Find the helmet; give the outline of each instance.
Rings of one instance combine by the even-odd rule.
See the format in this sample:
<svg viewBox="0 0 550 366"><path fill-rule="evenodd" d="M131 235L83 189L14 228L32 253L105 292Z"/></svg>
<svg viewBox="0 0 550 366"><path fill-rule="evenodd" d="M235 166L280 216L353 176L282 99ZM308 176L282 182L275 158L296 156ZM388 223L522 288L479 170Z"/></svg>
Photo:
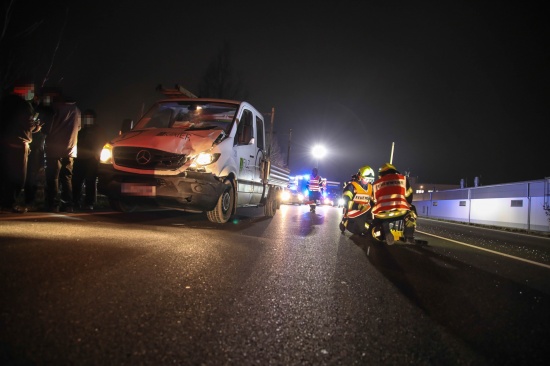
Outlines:
<svg viewBox="0 0 550 366"><path fill-rule="evenodd" d="M368 165L360 168L359 169L357 174L360 179L364 179L372 183L374 180L374 173L373 169L369 166Z"/></svg>
<svg viewBox="0 0 550 366"><path fill-rule="evenodd" d="M379 175L382 175L391 171L397 172L397 170L395 166L389 163L385 163L382 167L379 168Z"/></svg>

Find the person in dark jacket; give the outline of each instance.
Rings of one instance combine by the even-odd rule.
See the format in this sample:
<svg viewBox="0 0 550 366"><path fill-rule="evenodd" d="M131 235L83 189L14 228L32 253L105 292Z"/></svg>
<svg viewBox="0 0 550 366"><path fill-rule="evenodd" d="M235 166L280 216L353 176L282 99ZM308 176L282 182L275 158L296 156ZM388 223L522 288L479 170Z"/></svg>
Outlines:
<svg viewBox="0 0 550 366"><path fill-rule="evenodd" d="M35 211L38 207L37 193L40 186L45 187L45 153L44 149L45 141L45 137L44 132L40 131L33 134L33 139L29 146L30 148L27 167L27 177L24 188L25 206L29 211ZM47 95L35 96L34 103L35 113L36 111L42 124L51 123L54 113L51 103L51 96Z"/></svg>
<svg viewBox="0 0 550 366"><path fill-rule="evenodd" d="M33 139L32 134L39 131L42 126L30 101L34 98L34 83L16 83L11 93L3 97L0 106L0 166L1 170L0 185L1 208L5 211L10 211L18 213L23 213L27 212L26 206L18 204L18 200L26 181L29 146Z"/></svg>
<svg viewBox="0 0 550 366"><path fill-rule="evenodd" d="M45 143L46 167L46 210L57 212L64 210L67 212L74 212L72 182L74 160L77 155L77 151L78 133L81 127L81 112L74 101L68 99L58 90L52 92L53 100L54 117L51 122L45 124L43 130L46 136Z"/></svg>
<svg viewBox="0 0 550 366"><path fill-rule="evenodd" d="M82 115L82 127L78 134L78 154L74 162L73 187L73 203L76 208L83 208L89 210L93 210L97 197L97 181L99 157L103 146L108 140L104 131L95 121L96 117L95 111L88 109ZM82 199L82 192L83 184L85 187L85 195ZM83 199L85 205L81 205Z"/></svg>

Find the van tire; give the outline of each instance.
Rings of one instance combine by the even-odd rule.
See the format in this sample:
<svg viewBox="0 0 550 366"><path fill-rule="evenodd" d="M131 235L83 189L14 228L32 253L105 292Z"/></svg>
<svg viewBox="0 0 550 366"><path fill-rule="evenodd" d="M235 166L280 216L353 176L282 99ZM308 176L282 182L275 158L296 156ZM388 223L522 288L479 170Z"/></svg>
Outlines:
<svg viewBox="0 0 550 366"><path fill-rule="evenodd" d="M137 210L137 205L135 204L109 198L108 200L111 208L116 211L123 212L133 212Z"/></svg>
<svg viewBox="0 0 550 366"><path fill-rule="evenodd" d="M231 181L228 180L224 181L225 187L222 193L218 199L218 201L214 209L206 212L208 220L214 223L226 223L230 218L232 214L235 201L235 195L233 187Z"/></svg>
<svg viewBox="0 0 550 366"><path fill-rule="evenodd" d="M264 206L264 215L267 217L272 217L275 215L277 208L277 200L269 198L268 198Z"/></svg>

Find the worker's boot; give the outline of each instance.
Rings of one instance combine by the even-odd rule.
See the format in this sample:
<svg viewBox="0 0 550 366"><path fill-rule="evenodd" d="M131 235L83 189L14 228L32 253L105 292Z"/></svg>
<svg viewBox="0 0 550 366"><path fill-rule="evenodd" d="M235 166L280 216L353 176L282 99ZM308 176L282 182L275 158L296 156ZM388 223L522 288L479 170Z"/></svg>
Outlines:
<svg viewBox="0 0 550 366"><path fill-rule="evenodd" d="M385 240L388 245L393 245L395 241L395 239L390 229L390 226L388 222L383 222L382 224L382 228Z"/></svg>

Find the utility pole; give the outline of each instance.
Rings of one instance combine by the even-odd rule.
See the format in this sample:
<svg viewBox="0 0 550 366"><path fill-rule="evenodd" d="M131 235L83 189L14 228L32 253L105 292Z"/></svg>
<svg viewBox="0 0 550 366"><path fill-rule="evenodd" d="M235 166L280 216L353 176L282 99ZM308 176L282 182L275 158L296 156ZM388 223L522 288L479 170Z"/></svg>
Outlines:
<svg viewBox="0 0 550 366"><path fill-rule="evenodd" d="M288 149L287 150L287 160L286 164L288 168L289 166L290 157L291 145L291 141L292 129L289 129Z"/></svg>
<svg viewBox="0 0 550 366"><path fill-rule="evenodd" d="M274 107L272 107L271 117L270 132L270 138L268 150L268 156L271 157L271 147L273 138L273 134L274 116Z"/></svg>

